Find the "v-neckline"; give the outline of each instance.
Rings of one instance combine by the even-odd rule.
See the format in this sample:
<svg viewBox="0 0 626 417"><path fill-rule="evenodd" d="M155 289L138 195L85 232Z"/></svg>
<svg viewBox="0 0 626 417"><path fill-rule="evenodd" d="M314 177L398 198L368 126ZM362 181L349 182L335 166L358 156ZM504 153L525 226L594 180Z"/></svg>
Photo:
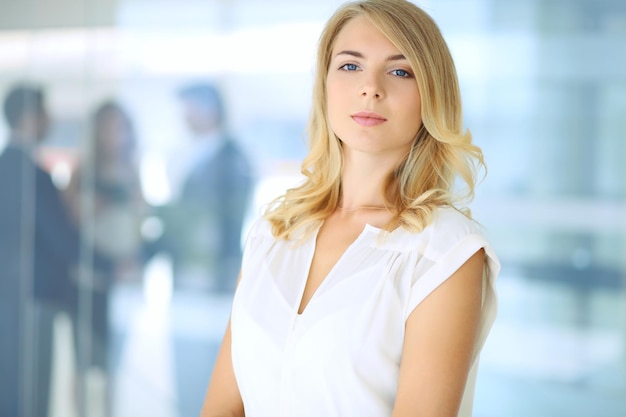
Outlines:
<svg viewBox="0 0 626 417"><path fill-rule="evenodd" d="M366 223L361 231L351 243L346 248L324 277L316 289L314 290L303 309L301 309L304 295L309 278L309 276L313 260L317 247L317 240L319 232L322 226L320 225L310 238L311 239L309 251L305 278L301 282L295 313L297 318L304 316L309 309L313 301L318 297L318 293L328 285L327 283L334 274L337 268L342 262L348 253L352 251L355 246L363 239L365 235L372 231L376 231L380 232L381 229Z"/></svg>

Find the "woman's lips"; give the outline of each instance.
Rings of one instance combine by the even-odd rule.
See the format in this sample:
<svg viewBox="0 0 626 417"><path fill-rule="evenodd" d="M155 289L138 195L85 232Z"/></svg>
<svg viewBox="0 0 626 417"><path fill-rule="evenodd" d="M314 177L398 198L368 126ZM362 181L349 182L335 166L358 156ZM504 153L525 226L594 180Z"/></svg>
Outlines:
<svg viewBox="0 0 626 417"><path fill-rule="evenodd" d="M358 112L351 116L354 121L358 124L362 126L376 126L381 124L387 121L387 119L375 113L371 112Z"/></svg>

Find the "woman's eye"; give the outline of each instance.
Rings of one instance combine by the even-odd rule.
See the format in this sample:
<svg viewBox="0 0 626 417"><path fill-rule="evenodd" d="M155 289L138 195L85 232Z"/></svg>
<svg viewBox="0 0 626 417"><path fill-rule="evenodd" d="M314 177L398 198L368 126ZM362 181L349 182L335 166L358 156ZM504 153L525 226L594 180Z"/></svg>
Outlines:
<svg viewBox="0 0 626 417"><path fill-rule="evenodd" d="M354 71L358 70L358 66L356 64L352 64L348 63L340 67L341 70L348 71Z"/></svg>
<svg viewBox="0 0 626 417"><path fill-rule="evenodd" d="M392 74L397 76L402 77L408 78L412 76L408 71L401 69L397 69L392 71Z"/></svg>

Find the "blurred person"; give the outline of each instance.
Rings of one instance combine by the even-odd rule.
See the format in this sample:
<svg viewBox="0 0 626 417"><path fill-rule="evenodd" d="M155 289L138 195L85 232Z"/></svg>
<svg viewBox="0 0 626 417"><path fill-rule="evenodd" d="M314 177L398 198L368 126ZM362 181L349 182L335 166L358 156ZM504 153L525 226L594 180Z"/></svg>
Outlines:
<svg viewBox="0 0 626 417"><path fill-rule="evenodd" d="M464 417L471 416L478 357L496 314L495 281L500 263L469 211L461 206L472 199L478 170L483 164L483 155L462 125L460 93L454 63L437 24L421 9L406 0L368 0L343 4L327 22L319 42L309 135L310 152L301 165L305 180L269 205L264 215L253 224L246 241L239 283L233 302L231 317L207 392L202 416L402 416ZM459 190L457 179L468 187Z"/></svg>
<svg viewBox="0 0 626 417"><path fill-rule="evenodd" d="M78 355L78 368L82 377L88 380L89 371L96 369L105 378L104 393L107 409L105 414L110 415L112 402L112 384L118 359L113 357L111 338L110 307L113 287L117 282L139 281L141 277L141 268L150 243L143 240L141 225L150 212L141 190L136 155L137 141L135 129L130 115L122 105L113 100L103 102L94 112L91 121L92 132L87 153L82 156L68 188L66 195L75 223L80 226L82 217L93 222L94 247L112 259L116 265L113 276L96 281L87 289L91 301L90 322L83 330L89 332L89 351ZM76 340L77 352L81 352L80 335ZM92 212L84 213L84 207L91 207ZM85 199L90 200L83 206Z"/></svg>
<svg viewBox="0 0 626 417"><path fill-rule="evenodd" d="M214 291L233 294L241 258L241 241L242 227L252 188L252 175L250 162L240 147L225 129L225 107L220 93L216 87L209 84L198 83L185 86L179 92L186 125L192 137L190 143L178 146L170 165L169 171L172 184L173 202L165 219L165 239L173 257L176 288L183 288L188 283L198 283L202 286L210 285Z"/></svg>
<svg viewBox="0 0 626 417"><path fill-rule="evenodd" d="M24 83L13 86L4 99L3 110L10 132L7 146L0 156L0 194L2 198L0 205L0 333L2 337L0 348L0 415L20 417L48 417L53 338L53 319L57 311L65 311L72 315L76 314L78 303L77 269L81 255L81 240L78 232L72 223L59 191L54 185L48 172L40 167L35 157L36 148L49 132L50 120L42 87ZM100 272L109 273L113 267L110 259L94 253L93 264Z"/></svg>
<svg viewBox="0 0 626 417"><path fill-rule="evenodd" d="M164 224L163 245L172 257L174 286L172 305L172 340L178 412L181 417L197 416L201 409L204 388L209 380L219 345L208 332L205 318L192 325L187 313L192 310L196 316L203 315L210 303L209 294L233 296L241 258L241 238L243 223L253 186L251 165L245 153L226 129L226 110L220 92L215 86L205 83L194 83L185 86L178 91L185 123L191 137L188 143L181 142L172 156L169 167L173 198L172 202L161 211ZM179 325L184 320L185 326Z"/></svg>

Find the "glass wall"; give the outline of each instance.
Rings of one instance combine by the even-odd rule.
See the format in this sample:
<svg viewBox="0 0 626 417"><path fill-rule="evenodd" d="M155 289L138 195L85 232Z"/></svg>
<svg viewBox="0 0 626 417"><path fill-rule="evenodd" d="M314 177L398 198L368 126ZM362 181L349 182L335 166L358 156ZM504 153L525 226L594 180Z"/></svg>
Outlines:
<svg viewBox="0 0 626 417"><path fill-rule="evenodd" d="M12 109L27 109L28 117L3 118L0 126L1 262L15 269L0 272L2 324L15 343L2 342L3 363L15 376L0 385L17 410L6 415L59 417L98 416L197 417L228 316L242 235L266 202L299 179L299 164L306 151L305 127L309 108L315 45L323 23L342 1L164 0L30 0L1 6L0 29L0 95L5 104L13 91ZM626 3L620 0L441 0L416 2L433 15L447 38L457 64L464 101L465 122L484 151L489 170L471 207L492 242L504 266L498 282L499 315L483 352L475 403L476 417L626 415L626 187L626 60L620 52L626 43ZM232 149L227 155L204 139L218 137ZM212 171L199 172L195 163L213 159ZM206 202L220 198L230 201L220 209ZM223 120L221 133L208 128Z"/></svg>

